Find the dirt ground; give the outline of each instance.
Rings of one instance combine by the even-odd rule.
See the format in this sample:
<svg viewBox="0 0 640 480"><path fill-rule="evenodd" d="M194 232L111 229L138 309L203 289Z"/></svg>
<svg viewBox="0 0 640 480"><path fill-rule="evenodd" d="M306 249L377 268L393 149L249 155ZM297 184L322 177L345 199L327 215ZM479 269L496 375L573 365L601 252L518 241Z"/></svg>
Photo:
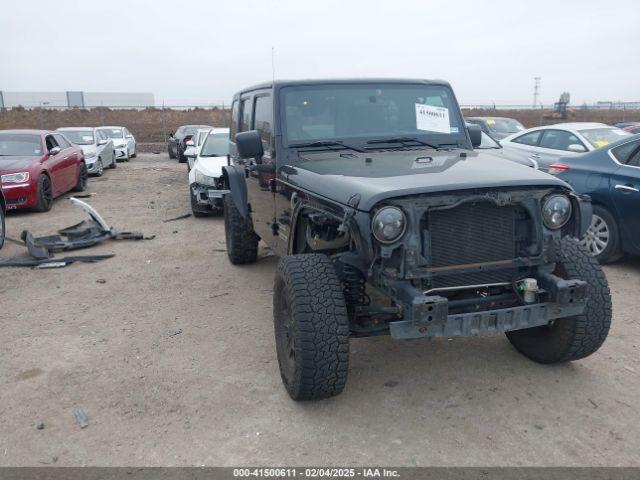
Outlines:
<svg viewBox="0 0 640 480"><path fill-rule="evenodd" d="M0 351L0 466L79 465L391 465L395 466L430 465L500 466L505 465L640 465L640 362L639 358L640 258L628 258L605 269L613 291L614 319L610 336L600 351L585 360L561 366L539 366L517 353L503 336L445 341L395 341L386 337L353 340L348 384L342 396L314 403L293 403L282 387L276 360L271 317L272 277L277 260L263 247L258 264L235 268L226 259L222 217L162 221L189 212L186 168L163 155L145 154L90 182L91 203L113 227L157 235L153 241L106 243L83 253L115 253L116 257L97 264L78 264L57 270L0 269L0 324L4 344ZM84 213L62 197L47 214L13 213L7 219L8 234L16 238L24 228L43 235L83 220ZM8 243L1 253L4 258L23 254L22 247ZM87 413L89 426L80 428L73 415L79 407Z"/></svg>

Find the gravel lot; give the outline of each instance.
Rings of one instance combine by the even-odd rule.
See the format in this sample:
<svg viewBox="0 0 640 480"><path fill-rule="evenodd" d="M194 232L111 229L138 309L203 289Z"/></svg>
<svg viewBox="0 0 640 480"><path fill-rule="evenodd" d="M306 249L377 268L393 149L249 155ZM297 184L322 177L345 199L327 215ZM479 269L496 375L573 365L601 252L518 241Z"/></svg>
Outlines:
<svg viewBox="0 0 640 480"><path fill-rule="evenodd" d="M116 257L97 264L77 264L58 270L0 269L0 320L5 346L0 351L0 465L279 465L631 465L640 466L640 363L639 358L640 258L631 258L606 268L614 298L614 324L602 350L585 360L561 366L538 366L517 353L503 336L481 339L399 342L385 337L352 340L350 379L342 396L316 403L292 403L281 384L275 353L271 315L271 288L276 259L262 248L258 264L234 268L226 259L222 217L162 221L190 212L185 167L163 155L145 154L90 182L91 203L113 227L157 235L153 241L105 243L82 254L116 253ZM16 238L24 228L36 234L48 234L84 219L84 213L62 197L48 214L12 213L7 218L8 235ZM87 412L89 426L81 429L73 417L77 407ZM1 252L2 257L21 255L24 249L9 242Z"/></svg>

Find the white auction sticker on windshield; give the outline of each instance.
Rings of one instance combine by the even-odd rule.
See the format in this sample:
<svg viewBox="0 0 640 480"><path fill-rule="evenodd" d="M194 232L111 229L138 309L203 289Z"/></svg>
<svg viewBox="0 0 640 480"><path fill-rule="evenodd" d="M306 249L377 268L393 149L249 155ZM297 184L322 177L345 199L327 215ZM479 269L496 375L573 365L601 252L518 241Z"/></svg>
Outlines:
<svg viewBox="0 0 640 480"><path fill-rule="evenodd" d="M451 129L449 119L449 112L447 108L422 104L415 104L416 112L416 128L419 130L451 134Z"/></svg>

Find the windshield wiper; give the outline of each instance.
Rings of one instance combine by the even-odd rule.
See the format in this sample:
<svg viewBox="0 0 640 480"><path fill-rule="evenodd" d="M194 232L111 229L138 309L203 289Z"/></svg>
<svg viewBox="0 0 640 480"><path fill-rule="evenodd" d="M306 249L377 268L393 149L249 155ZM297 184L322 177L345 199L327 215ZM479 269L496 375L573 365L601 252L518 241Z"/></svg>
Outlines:
<svg viewBox="0 0 640 480"><path fill-rule="evenodd" d="M305 143L288 144L290 148L320 147L324 147L339 146L344 148L353 150L359 152L363 152L363 150L338 140L332 141L316 141Z"/></svg>
<svg viewBox="0 0 640 480"><path fill-rule="evenodd" d="M381 139L372 140L365 142L368 144L377 144L394 143L401 144L406 147L412 146L407 144L411 142L434 149L438 149L445 145L455 145L453 144L432 144L418 139L414 137L393 137L395 138Z"/></svg>

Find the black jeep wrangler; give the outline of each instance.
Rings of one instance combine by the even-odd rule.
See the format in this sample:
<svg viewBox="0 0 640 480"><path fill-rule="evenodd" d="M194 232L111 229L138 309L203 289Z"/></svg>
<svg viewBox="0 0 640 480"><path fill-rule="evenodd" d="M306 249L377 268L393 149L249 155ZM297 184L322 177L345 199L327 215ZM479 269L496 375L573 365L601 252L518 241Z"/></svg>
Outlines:
<svg viewBox="0 0 640 480"><path fill-rule="evenodd" d="M607 282L598 264L576 243L591 221L591 206L588 198L578 196L561 180L525 166L472 150L480 143L480 128L466 125L450 85L441 81L383 79L274 82L242 90L233 99L229 166L224 168L225 196L225 232L229 260L234 264L255 263L260 238L281 257L275 276L273 304L276 344L281 376L289 395L296 400L325 398L342 392L348 374L349 338L387 334L397 339L473 336L504 333L517 350L537 362L552 363L581 359L596 351L607 337L611 319L611 300Z"/></svg>

